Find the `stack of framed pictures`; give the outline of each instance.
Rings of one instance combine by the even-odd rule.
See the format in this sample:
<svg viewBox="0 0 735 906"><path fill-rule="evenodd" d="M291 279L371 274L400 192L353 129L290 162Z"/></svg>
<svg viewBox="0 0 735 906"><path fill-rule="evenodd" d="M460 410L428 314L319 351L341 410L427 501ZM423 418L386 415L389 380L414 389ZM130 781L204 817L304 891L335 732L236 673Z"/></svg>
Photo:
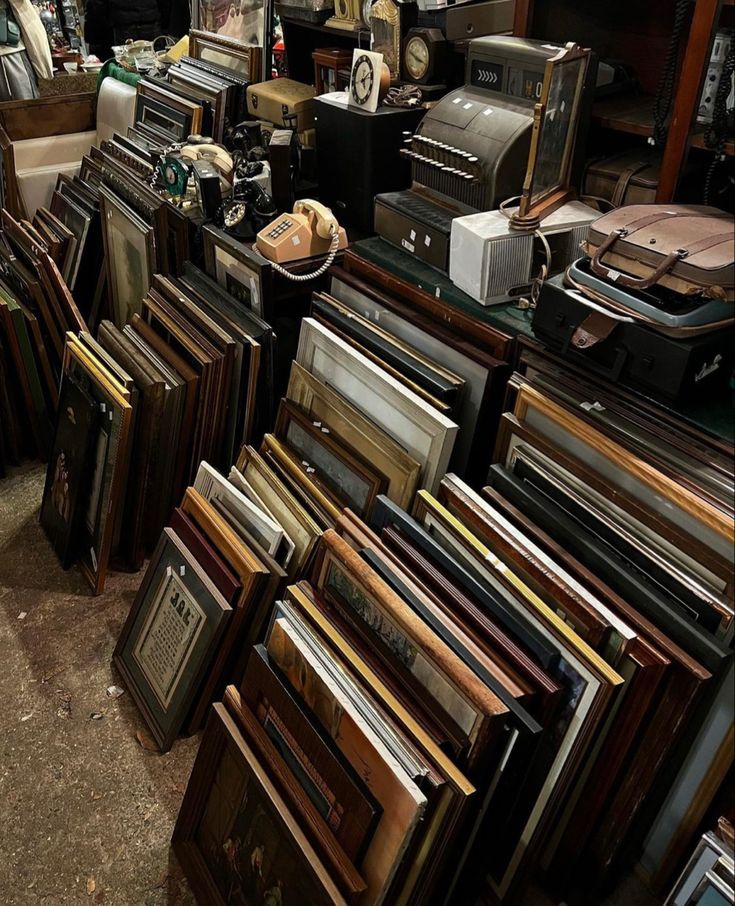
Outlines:
<svg viewBox="0 0 735 906"><path fill-rule="evenodd" d="M57 262L87 323L92 325L99 311L104 290L104 276L102 267L103 253L101 226L99 186L93 181L87 181L88 170L85 165L78 176L70 178L63 174L59 175L49 210L39 209L34 219L34 224L48 239L50 248L57 249L60 257L63 250L63 259Z"/></svg>
<svg viewBox="0 0 735 906"><path fill-rule="evenodd" d="M713 832L708 832L703 835L685 868L665 902L665 906L726 906L734 901L735 873L734 854L732 848Z"/></svg>
<svg viewBox="0 0 735 906"><path fill-rule="evenodd" d="M205 458L219 466L233 461L237 451L264 430L273 410L272 377L275 337L267 324L241 306L189 263L180 279L155 275L139 309L122 328L103 317L95 340L89 332L67 333L61 398L74 397L75 406L81 406L80 389L72 388L69 367L79 359L115 399L116 407L127 411L125 445L119 452L119 475L106 497L96 483L112 471L105 463L111 441L104 417L100 436L90 453L81 432L88 419L67 419L71 404L59 410L44 502L51 501L57 484L72 470L79 480L66 482L74 496L69 512L104 507L105 531L97 531L90 516L88 529L97 541L78 543L72 553L70 543L58 541L62 529L53 523L53 506L45 507L43 521L65 567L79 558L95 592L101 592L110 557L129 568L139 569L155 547L173 508ZM92 395L109 420L116 410L106 397ZM85 431L93 435L100 418L97 414ZM68 526L67 534L82 536L84 531ZM92 566L85 567L85 557L90 552ZM98 457L90 467L87 455Z"/></svg>
<svg viewBox="0 0 735 906"><path fill-rule="evenodd" d="M56 234L42 234L32 223L15 221L7 211L3 210L0 237L0 413L0 458L4 468L30 457L47 461L58 399L58 383L62 362L65 334L67 330L77 331L86 329L85 321L60 270L62 246L55 243Z"/></svg>
<svg viewBox="0 0 735 906"><path fill-rule="evenodd" d="M113 658L162 750L168 749L182 727L193 733L203 725L212 701L222 697L226 683L242 676L252 643L261 638L274 599L281 594L289 576L300 575L313 558L321 531L253 449L244 448L238 467L231 468L228 479L203 461L192 486L188 488L158 543L119 640Z"/></svg>
<svg viewBox="0 0 735 906"><path fill-rule="evenodd" d="M628 678L628 690L617 719L632 735L609 748L603 746L595 768L583 785L578 807L569 807L566 839L556 832L543 862L553 878L567 878L572 864L578 865L580 883L601 884L642 841L682 767L687 742L701 727L709 705L731 663L734 620L731 552L733 541L732 502L722 490L732 482L732 458L728 469L722 443L691 442L692 429L667 432L665 420L638 420L634 406L624 412L610 397L587 394L584 384L559 371L558 364L535 352L520 359L525 375L516 374L510 384L511 411L503 415L492 468L483 498L468 494L462 502L447 489L444 498L456 516L483 526L481 538L495 555L519 561L521 549L563 568L588 595L591 589L638 638L637 672ZM654 677L654 663L662 673L658 694L653 697L642 676ZM581 610L575 619L589 633L590 621ZM548 582L540 573L535 579L537 590Z"/></svg>
<svg viewBox="0 0 735 906"><path fill-rule="evenodd" d="M185 212L171 203L148 184L158 160L158 152L151 150L141 141L114 135L112 139L102 143L101 149L92 153L100 171L100 186L99 191L107 284L107 305L102 314L121 328L136 314L140 314L142 300L151 285L153 274L180 274L185 262L189 260L193 225Z"/></svg>
<svg viewBox="0 0 735 906"><path fill-rule="evenodd" d="M477 485L484 479L491 457L488 441L494 434L501 411L513 353L510 341L489 325L468 317L456 307L409 287L390 273L347 250L343 266L330 269L329 294L350 311L342 313L354 322L358 316L389 336L393 347L410 347L416 364L416 357L440 364L454 386L449 388L452 403L451 414L459 429L449 466L455 471ZM432 384L417 382L420 386L431 393ZM373 337L372 348L376 348L377 339ZM360 330L365 337L366 324Z"/></svg>
<svg viewBox="0 0 735 906"><path fill-rule="evenodd" d="M416 364L423 367L430 380L443 378L440 367L423 357L406 355L404 364L397 368L393 363L398 344L390 342L383 332L374 331L364 338L355 331L342 329L323 316L322 301L331 302L326 296L315 296L313 317L303 319L296 361L302 368L324 385L330 386L347 402L400 446L419 466L419 483L433 489L447 469L459 427L451 417L451 405L426 392L424 386L418 383ZM384 344L385 358L375 353L378 343ZM326 508L333 518L336 508L332 506ZM314 473L307 470L307 478Z"/></svg>

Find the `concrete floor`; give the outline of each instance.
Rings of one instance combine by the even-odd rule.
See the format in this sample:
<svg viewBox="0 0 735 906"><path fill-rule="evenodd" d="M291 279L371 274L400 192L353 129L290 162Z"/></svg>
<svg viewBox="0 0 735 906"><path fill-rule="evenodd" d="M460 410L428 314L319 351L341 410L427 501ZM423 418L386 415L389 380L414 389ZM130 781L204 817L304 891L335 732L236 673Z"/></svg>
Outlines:
<svg viewBox="0 0 735 906"><path fill-rule="evenodd" d="M110 667L111 655L141 576L110 573L105 595L94 599L77 569L62 571L37 521L45 471L38 465L21 469L0 483L0 905L11 906L103 903L107 906L184 906L195 903L168 845L199 739L179 740L165 757L144 751L135 734L145 726L128 694L112 701L105 690L119 681Z"/></svg>
<svg viewBox="0 0 735 906"><path fill-rule="evenodd" d="M146 727L128 694L112 701L105 692L109 686L121 682L110 666L111 655L140 580L140 575L110 573L104 595L94 599L76 568L63 572L37 521L45 470L36 464L18 470L0 484L0 906L57 906L80 903L114 906L184 906L195 903L168 843L197 749L198 738L177 741L171 752L163 756L146 751L135 736ZM637 880L631 876L604 906L656 906ZM543 894L527 894L523 906L554 906Z"/></svg>

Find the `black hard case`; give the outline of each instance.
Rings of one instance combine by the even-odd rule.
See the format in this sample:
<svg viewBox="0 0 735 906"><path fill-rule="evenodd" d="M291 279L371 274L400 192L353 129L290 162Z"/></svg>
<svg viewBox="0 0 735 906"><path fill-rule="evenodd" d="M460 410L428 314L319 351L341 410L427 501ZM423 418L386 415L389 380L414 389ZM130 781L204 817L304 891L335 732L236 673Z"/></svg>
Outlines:
<svg viewBox="0 0 735 906"><path fill-rule="evenodd" d="M735 329L729 328L686 339L672 338L635 322L620 321L605 339L581 350L572 344L572 336L594 310L576 293L565 288L560 276L546 282L540 295L534 315L532 327L536 337L550 348L573 362L585 365L591 372L670 402L690 400L723 390L732 376Z"/></svg>

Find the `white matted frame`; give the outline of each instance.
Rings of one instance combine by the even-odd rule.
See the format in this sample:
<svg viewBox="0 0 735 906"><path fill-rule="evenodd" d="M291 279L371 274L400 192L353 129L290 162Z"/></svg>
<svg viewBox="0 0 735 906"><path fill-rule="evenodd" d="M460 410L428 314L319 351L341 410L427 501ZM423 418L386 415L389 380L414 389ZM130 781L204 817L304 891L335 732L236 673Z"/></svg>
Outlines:
<svg viewBox="0 0 735 906"><path fill-rule="evenodd" d="M422 485L433 491L447 470L458 429L457 425L323 325L311 318L303 319L296 361L304 368L324 383L333 388L393 438L422 465Z"/></svg>

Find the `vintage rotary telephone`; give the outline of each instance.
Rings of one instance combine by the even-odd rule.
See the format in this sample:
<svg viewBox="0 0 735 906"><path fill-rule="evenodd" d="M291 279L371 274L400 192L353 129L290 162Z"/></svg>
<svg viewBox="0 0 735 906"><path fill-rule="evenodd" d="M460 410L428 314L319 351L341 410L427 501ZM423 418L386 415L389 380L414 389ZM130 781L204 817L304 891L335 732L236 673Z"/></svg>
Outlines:
<svg viewBox="0 0 735 906"><path fill-rule="evenodd" d="M310 280L324 273L333 262L338 250L347 247L347 239L345 231L338 223L331 210L318 202L310 199L303 199L295 203L292 213L281 215L257 234L256 247L263 256L272 262L274 269L288 278L300 282ZM327 254L327 259L313 274L295 275L279 266L284 263L316 256Z"/></svg>
<svg viewBox="0 0 735 906"><path fill-rule="evenodd" d="M225 148L199 135L191 135L185 143L175 143L167 147L161 155L158 166L158 174L167 192L174 197L182 197L186 194L192 165L195 161L204 160L212 164L227 185L232 184L234 164L232 157Z"/></svg>

